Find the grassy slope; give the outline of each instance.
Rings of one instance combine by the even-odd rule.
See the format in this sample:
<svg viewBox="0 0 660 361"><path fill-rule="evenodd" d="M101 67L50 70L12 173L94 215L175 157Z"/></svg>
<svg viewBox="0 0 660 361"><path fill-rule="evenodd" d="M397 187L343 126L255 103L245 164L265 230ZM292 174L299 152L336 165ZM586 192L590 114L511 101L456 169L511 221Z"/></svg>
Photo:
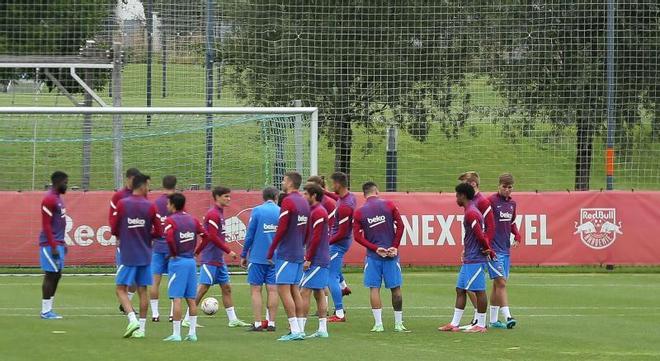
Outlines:
<svg viewBox="0 0 660 361"><path fill-rule="evenodd" d="M493 190L498 173L509 171L518 177L518 190L555 190L572 189L574 177L575 141L569 130L564 136L543 142L549 131L540 125L530 138L520 138L514 143L502 135L492 114L474 113L458 139L447 139L437 124L432 125L428 140L421 144L401 130L399 140L399 191L446 191L452 189L457 174L468 169L480 170L485 190ZM204 182L204 134L198 133L181 136L143 138L125 147L125 164L140 166L156 177L172 172L180 176L184 185ZM74 184L80 179L80 143L40 143L35 150L30 143L3 145L2 155L5 171L12 176L0 181L0 189L30 189L32 185L32 155L36 151L35 188L39 189L54 168L68 170ZM265 177L262 164L265 157L258 145L258 133L255 128L245 129L236 128L217 129L214 139L218 160L214 165L214 182L224 183L237 188L259 188ZM638 145L632 152L632 160L621 160L617 168L617 189L660 189L660 144L648 143L638 134ZM202 66L170 64L170 97L160 97L160 76L154 77L154 106L204 105L203 93L204 72ZM384 133L369 134L363 129L356 129L353 149L352 176L356 184L369 179L383 182L385 171L385 150ZM111 142L94 142L92 161L92 189L111 189ZM143 106L145 101L145 73L143 65L130 65L125 68L123 106ZM0 94L0 106L69 106L68 100L61 96ZM486 83L484 78L475 78L470 83L473 107L500 108L504 101ZM598 189L605 186L603 141L595 139L591 188ZM334 169L334 151L326 147L327 139L320 139L320 171L326 175ZM231 92L225 90L216 105L229 106L239 105ZM31 126L23 123L24 131L31 132ZM6 133L12 132L4 118ZM142 116L131 120L142 124ZM72 133L72 137L80 137L80 133Z"/></svg>

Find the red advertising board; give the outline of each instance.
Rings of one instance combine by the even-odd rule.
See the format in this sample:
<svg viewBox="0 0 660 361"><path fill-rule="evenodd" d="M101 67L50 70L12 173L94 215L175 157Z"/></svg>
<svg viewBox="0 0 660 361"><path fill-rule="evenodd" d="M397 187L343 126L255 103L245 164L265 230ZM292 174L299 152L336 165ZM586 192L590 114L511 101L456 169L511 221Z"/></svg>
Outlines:
<svg viewBox="0 0 660 361"><path fill-rule="evenodd" d="M512 263L519 265L622 264L660 264L660 192L572 192L524 193L514 193L518 206L517 222L523 238L522 244L512 251ZM420 193L389 193L382 196L397 203L404 219L405 229L400 252L402 264L423 265L454 265L459 263L462 246L462 209L455 205L454 194ZM70 265L88 265L113 264L115 239L111 236L107 220L110 192L71 192L64 195L67 222L66 239L69 249L66 262ZM38 235L40 231L40 203L43 196L42 192L0 192L0 244L0 265L38 266ZM225 212L229 240L234 250L240 251L251 208L261 203L260 192L238 192L232 192L232 204ZM210 193L201 191L185 192L188 199L187 210L200 219L211 204ZM345 259L348 264L361 264L365 251L359 244L354 243ZM361 204L364 200L358 195Z"/></svg>

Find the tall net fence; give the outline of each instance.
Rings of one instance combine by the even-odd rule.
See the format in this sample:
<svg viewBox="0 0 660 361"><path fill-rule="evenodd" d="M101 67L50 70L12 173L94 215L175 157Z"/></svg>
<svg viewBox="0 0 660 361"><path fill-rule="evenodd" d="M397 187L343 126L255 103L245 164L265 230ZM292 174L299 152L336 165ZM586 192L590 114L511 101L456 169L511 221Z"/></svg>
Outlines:
<svg viewBox="0 0 660 361"><path fill-rule="evenodd" d="M55 170L65 170L70 176L69 184L76 190L106 190L116 188L123 183L123 171L130 167L136 167L153 178L157 189L159 181L164 175L176 175L181 189L203 189L220 184L236 189L260 189L266 185L279 184L286 170L296 170L308 177L311 173L311 119L309 114L204 114L200 113L134 114L117 113L111 114L61 114L56 108L45 114L26 113L14 114L0 114L0 147L2 151L3 176L0 180L0 190L37 190L47 188L50 183L49 176Z"/></svg>
<svg viewBox="0 0 660 361"><path fill-rule="evenodd" d="M9 0L0 5L0 62L10 56L77 56L90 38L96 41L92 56L112 58L112 42L121 43L122 80L121 99L122 106L290 106L295 101L320 108L319 171L326 174L338 169L349 173L354 186L368 179L387 184L389 189L403 191L451 191L459 173L469 170L480 171L484 190L494 189L498 174L507 171L516 175L518 190L600 189L606 187L608 142L614 148L614 189L660 189L660 6L655 0L566 2L558 0L518 1L325 1L217 0L173 1ZM39 70L32 68L2 68L0 106L68 106L72 102ZM109 104L113 99L110 70L94 70L90 78L99 96ZM67 69L54 71L65 87L78 97L79 87L67 77ZM28 188L30 179L14 180L0 188ZM204 149L189 150L188 160L204 162ZM30 173L30 164L16 166L15 173ZM2 160L12 155L2 143ZM248 179L237 186L251 187ZM174 153L164 154L176 160Z"/></svg>

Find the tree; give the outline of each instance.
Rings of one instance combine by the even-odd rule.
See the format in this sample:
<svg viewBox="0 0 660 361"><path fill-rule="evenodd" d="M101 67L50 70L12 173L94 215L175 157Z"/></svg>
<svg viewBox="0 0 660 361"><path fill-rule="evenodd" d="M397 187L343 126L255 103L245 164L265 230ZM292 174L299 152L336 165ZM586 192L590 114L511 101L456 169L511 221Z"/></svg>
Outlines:
<svg viewBox="0 0 660 361"><path fill-rule="evenodd" d="M75 55L79 53L79 49L84 46L86 40L94 39L114 13L116 0L56 0L39 2L19 0L7 0L0 3L0 54L13 55ZM25 73L25 69L2 69L0 73L0 82L4 82L21 77L31 77L33 73ZM68 81L68 69L62 71L62 76L58 77L71 92L81 90L73 80ZM95 86L100 87L104 83L100 76L96 76ZM52 71L57 77L58 71Z"/></svg>
<svg viewBox="0 0 660 361"><path fill-rule="evenodd" d="M491 35L485 39L483 44L489 55L488 66L493 85L506 97L510 113L525 116L521 129L528 130L538 126L537 120L548 124L558 132L575 126L576 147L575 170L575 190L588 190L592 163L594 138L606 128L607 94L606 58L607 54L607 2L567 2L538 0L533 2L521 1L507 1L486 12ZM615 57L616 109L618 149L623 156L630 145L629 130L639 124L642 108L653 109L658 103L658 51L660 47L658 5L647 2L617 5L615 32L616 50Z"/></svg>
<svg viewBox="0 0 660 361"><path fill-rule="evenodd" d="M335 148L335 170L350 173L354 126L361 126L373 130L376 126L375 120L383 117L403 128L420 141L425 141L434 117L450 137L457 132L449 130L465 123L470 101L469 93L456 91L464 82L465 76L472 65L470 56L477 53L470 27L479 21L466 11L461 1L430 1L415 0L394 4L388 1L302 0L287 2L268 0L243 0L222 9L224 23L232 28L219 47L218 57L227 65L225 75L239 98L254 106L282 106L300 98L304 104L320 107L321 132L327 135L329 146ZM456 100L463 105L463 110L453 115L449 106Z"/></svg>

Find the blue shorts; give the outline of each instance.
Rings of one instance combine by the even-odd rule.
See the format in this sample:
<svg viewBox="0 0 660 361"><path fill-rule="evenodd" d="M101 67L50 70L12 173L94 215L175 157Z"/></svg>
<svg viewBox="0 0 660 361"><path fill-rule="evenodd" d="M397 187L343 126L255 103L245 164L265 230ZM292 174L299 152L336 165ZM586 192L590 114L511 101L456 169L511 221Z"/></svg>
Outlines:
<svg viewBox="0 0 660 361"><path fill-rule="evenodd" d="M487 267L486 263L475 263L471 264L464 264L462 265L459 273L456 288L472 291L485 291L486 289L485 267Z"/></svg>
<svg viewBox="0 0 660 361"><path fill-rule="evenodd" d="M44 246L40 247L40 261L41 269L46 272L61 272L64 267L64 263L66 250L65 246L61 245L57 245L57 249L60 255L56 258L52 256L52 250L50 246Z"/></svg>
<svg viewBox="0 0 660 361"><path fill-rule="evenodd" d="M216 284L223 285L230 283L230 279L227 267L225 264L218 266L206 264L202 264L200 268L200 279L199 283L206 285L212 285Z"/></svg>
<svg viewBox="0 0 660 361"><path fill-rule="evenodd" d="M402 285L402 274L398 257L390 259L378 259L366 256L365 260L364 275L364 286L370 288L381 288L382 283L384 282L386 288L391 289L399 287Z"/></svg>
<svg viewBox="0 0 660 361"><path fill-rule="evenodd" d="M273 265L267 264L249 263L247 269L247 281L250 285L259 286L264 284L269 285L275 285L275 268Z"/></svg>
<svg viewBox="0 0 660 361"><path fill-rule="evenodd" d="M308 270L304 272L304 274L300 282L300 287L315 290L319 290L327 288L329 273L329 269L326 267L319 266L312 264Z"/></svg>
<svg viewBox="0 0 660 361"><path fill-rule="evenodd" d="M176 257L178 258L171 259L168 266L168 274L170 275L168 285L168 295L170 299L178 298L195 299L197 286L196 267L196 261L192 258L188 258Z"/></svg>
<svg viewBox="0 0 660 361"><path fill-rule="evenodd" d="M136 285L140 287L148 286L152 284L152 276L151 272L150 265L136 266L119 265L116 275L116 285L120 285L129 286Z"/></svg>
<svg viewBox="0 0 660 361"><path fill-rule="evenodd" d="M487 266L490 279L495 279L501 277L508 279L509 273L509 263L510 255L499 255L498 253L496 260L487 262Z"/></svg>
<svg viewBox="0 0 660 361"><path fill-rule="evenodd" d="M154 252L152 255L151 267L151 271L153 275L159 275L168 274L168 267L169 253L158 253Z"/></svg>
<svg viewBox="0 0 660 361"><path fill-rule="evenodd" d="M303 269L303 262L298 263L281 260L277 259L275 265L276 275L276 279L275 281L277 285L298 285L302 279Z"/></svg>

